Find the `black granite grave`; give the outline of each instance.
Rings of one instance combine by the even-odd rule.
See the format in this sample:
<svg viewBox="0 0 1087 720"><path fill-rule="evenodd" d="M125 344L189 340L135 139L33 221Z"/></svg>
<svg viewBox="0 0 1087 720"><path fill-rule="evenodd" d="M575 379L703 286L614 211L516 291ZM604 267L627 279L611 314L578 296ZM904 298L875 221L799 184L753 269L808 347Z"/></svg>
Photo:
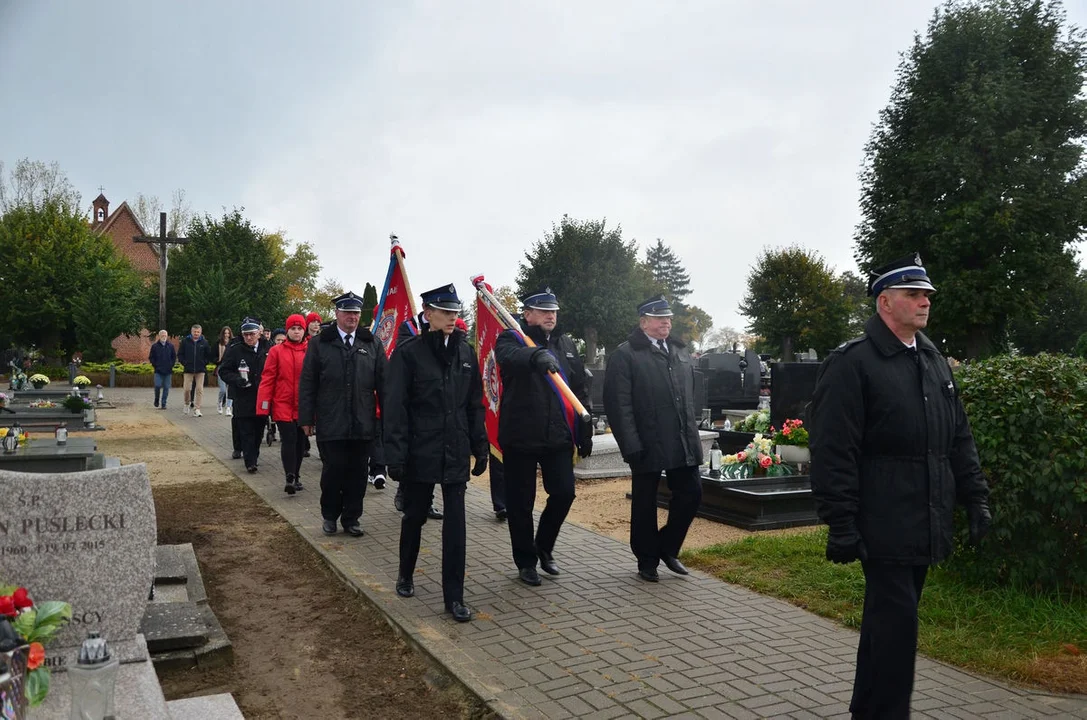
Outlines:
<svg viewBox="0 0 1087 720"><path fill-rule="evenodd" d="M771 367L772 386L771 391L771 424L776 428L781 428L785 419L800 419L806 422L806 406L812 399L815 387L815 383L820 364L816 362L799 362L797 363L773 363Z"/></svg>
<svg viewBox="0 0 1087 720"><path fill-rule="evenodd" d="M808 475L773 478L764 477L722 482L703 476L702 481L703 498L698 511L699 516L748 530L767 530L799 526L818 525L820 521L816 514ZM671 496L666 479L663 475L658 490L657 503L659 507L667 507Z"/></svg>
<svg viewBox="0 0 1087 720"><path fill-rule="evenodd" d="M698 366L705 376L706 394L706 406L710 408L712 419L721 418L723 409L753 409L757 407L759 396L760 370L758 354L749 349L743 357L746 361L745 380L741 384L740 360L742 355L730 353L710 353L699 357Z"/></svg>

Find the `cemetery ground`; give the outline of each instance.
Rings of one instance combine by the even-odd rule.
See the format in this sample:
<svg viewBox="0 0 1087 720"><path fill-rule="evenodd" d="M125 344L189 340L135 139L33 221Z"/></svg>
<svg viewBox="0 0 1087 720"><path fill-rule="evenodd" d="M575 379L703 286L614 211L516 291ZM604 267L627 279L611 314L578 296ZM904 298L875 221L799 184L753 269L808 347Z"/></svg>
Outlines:
<svg viewBox="0 0 1087 720"><path fill-rule="evenodd" d="M333 574L317 553L281 518L231 472L153 408L118 399L118 409L108 410L108 429L97 437L100 450L127 463L146 462L151 479L160 544L192 543L201 566L212 607L233 644L234 664L214 669L171 669L158 671L167 700L229 691L247 718L314 717L419 717L420 708L430 706L435 717L471 717L483 714L468 693L435 675L426 661L397 636L380 613Z"/></svg>

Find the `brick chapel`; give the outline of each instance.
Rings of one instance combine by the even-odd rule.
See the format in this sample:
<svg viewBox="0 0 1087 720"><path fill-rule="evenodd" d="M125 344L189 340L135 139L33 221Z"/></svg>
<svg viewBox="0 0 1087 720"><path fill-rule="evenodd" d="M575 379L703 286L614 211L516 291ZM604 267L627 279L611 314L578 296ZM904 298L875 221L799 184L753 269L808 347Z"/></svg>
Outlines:
<svg viewBox="0 0 1087 720"><path fill-rule="evenodd" d="M101 193L93 200L91 224L93 230L110 238L119 254L127 258L137 272L145 275L147 283L157 281L159 266L157 246L133 242L134 237L147 235L127 202L122 202L111 214L108 199ZM147 361L154 334L144 328L138 336L127 337L122 335L113 340L112 345L121 361L135 363Z"/></svg>

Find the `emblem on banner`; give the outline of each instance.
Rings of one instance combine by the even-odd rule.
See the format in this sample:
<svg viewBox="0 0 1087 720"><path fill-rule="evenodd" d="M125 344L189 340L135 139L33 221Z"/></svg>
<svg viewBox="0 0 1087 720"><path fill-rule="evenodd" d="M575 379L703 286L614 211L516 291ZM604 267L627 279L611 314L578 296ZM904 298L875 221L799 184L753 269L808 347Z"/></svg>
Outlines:
<svg viewBox="0 0 1087 720"><path fill-rule="evenodd" d="M377 325L377 336L381 341L383 346L387 348L390 342L393 338L396 327L397 314L395 309L385 310Z"/></svg>
<svg viewBox="0 0 1087 720"><path fill-rule="evenodd" d="M500 400L500 379L498 367L495 358L494 352L492 349L488 354L485 361L482 374L484 387L484 392L491 412L497 414Z"/></svg>

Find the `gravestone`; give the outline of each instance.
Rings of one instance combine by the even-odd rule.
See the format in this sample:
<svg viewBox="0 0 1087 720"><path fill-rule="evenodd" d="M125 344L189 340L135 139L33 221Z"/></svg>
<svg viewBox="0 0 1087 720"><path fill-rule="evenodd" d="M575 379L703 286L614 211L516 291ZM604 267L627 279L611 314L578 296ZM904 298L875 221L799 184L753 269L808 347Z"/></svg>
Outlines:
<svg viewBox="0 0 1087 720"><path fill-rule="evenodd" d="M0 564L4 582L26 587L35 600L62 600L72 604L72 622L47 646L47 664L56 672L75 661L79 646L90 630L100 631L122 663L147 659L146 644L136 640L153 580L156 519L148 475L144 463L101 470L59 474L0 471Z"/></svg>
<svg viewBox="0 0 1087 720"><path fill-rule="evenodd" d="M813 362L786 363L773 363L771 372L772 382L770 421L775 428L781 428L786 419L800 419L807 423L806 406L813 397L817 373L821 365Z"/></svg>

